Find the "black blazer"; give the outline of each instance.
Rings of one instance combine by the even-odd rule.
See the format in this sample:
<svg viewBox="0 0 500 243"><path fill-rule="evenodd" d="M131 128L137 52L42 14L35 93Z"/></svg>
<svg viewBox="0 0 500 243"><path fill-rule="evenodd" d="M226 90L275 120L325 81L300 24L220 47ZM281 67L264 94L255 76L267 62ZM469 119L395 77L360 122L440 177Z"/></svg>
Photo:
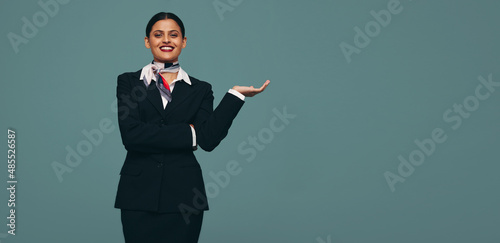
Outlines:
<svg viewBox="0 0 500 243"><path fill-rule="evenodd" d="M192 140L192 133L189 124L193 124L196 132L197 143L203 150L212 151L226 136L233 120L245 102L232 94L226 93L217 108L213 110L213 92L210 84L190 76L191 85L184 82L176 82L172 95L172 100L164 109L159 91L154 83L146 87L140 77L141 71L119 74L117 82L118 117L122 141L127 153L122 169L115 202L115 208L159 212L183 212L197 210L209 210L200 166L193 153Z"/></svg>

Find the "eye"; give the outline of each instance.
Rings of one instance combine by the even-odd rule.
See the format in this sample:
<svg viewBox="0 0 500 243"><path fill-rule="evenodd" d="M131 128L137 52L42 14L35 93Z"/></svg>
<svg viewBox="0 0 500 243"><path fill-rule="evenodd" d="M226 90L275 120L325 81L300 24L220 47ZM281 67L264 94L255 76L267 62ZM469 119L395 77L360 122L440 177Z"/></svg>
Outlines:
<svg viewBox="0 0 500 243"><path fill-rule="evenodd" d="M153 35L156 37L161 37L163 35L161 33L157 33Z"/></svg>
<svg viewBox="0 0 500 243"><path fill-rule="evenodd" d="M171 34L170 36L175 38L175 37L179 36L176 34Z"/></svg>

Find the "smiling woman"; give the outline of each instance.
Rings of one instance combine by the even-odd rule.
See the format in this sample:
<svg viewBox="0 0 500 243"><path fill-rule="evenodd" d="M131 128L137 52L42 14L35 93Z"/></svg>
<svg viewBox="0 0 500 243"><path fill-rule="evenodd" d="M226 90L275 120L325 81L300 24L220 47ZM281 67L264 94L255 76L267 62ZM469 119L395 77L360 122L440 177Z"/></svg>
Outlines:
<svg viewBox="0 0 500 243"><path fill-rule="evenodd" d="M267 80L260 88L241 86L235 86L226 93L214 111L213 106L214 97L211 84L188 75L179 65L179 57L187 42L183 23L175 14L162 12L152 17L146 26L145 47L151 50L153 61L137 71L124 73L118 76L117 91L119 125L122 141L127 151L127 155L120 173L120 179L115 204L115 208L120 208L124 236L126 243L137 242L181 242L192 243L198 241L204 210L209 210L201 168L194 154L198 146L207 152L215 149L226 136L232 123L245 101L245 97L251 97L263 91L271 81Z"/></svg>

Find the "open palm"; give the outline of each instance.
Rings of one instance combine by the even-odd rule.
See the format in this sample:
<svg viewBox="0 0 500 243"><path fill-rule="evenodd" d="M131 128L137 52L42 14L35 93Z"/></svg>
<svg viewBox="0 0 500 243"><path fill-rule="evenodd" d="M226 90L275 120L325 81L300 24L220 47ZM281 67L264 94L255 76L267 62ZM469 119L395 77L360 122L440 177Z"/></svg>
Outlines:
<svg viewBox="0 0 500 243"><path fill-rule="evenodd" d="M239 92L245 96L246 97L252 97L264 91L269 84L271 80L267 80L260 88L254 88L254 86L249 86L251 87L245 86L235 86L231 89L233 89Z"/></svg>

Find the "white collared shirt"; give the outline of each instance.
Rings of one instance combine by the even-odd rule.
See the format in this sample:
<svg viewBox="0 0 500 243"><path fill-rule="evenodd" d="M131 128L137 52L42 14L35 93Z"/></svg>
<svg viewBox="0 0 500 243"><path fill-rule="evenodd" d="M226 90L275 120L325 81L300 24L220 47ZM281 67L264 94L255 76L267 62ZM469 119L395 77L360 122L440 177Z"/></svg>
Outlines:
<svg viewBox="0 0 500 243"><path fill-rule="evenodd" d="M152 68L153 62L143 67L141 72L140 79L144 82L147 88L151 84L151 80L157 81L156 76L153 72ZM176 78L169 85L170 91L173 92L175 85L176 81L183 81L190 85L191 83L189 76L180 66L179 70ZM239 92L230 88L228 92L243 100L245 99L245 96ZM165 93L160 92L163 104L164 110L169 102ZM193 140L193 147L196 146L196 134L194 128L190 126L191 128ZM163 63L156 63L157 66Z"/></svg>

